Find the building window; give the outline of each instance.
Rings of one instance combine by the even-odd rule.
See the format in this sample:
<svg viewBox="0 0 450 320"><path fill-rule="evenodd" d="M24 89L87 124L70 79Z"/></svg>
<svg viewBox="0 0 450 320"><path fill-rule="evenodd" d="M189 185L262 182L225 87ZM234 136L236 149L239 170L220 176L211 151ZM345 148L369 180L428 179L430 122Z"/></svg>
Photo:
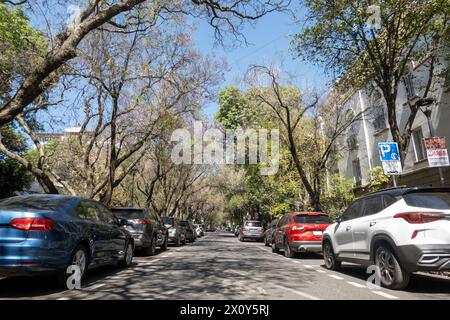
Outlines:
<svg viewBox="0 0 450 320"><path fill-rule="evenodd" d="M420 126L412 131L412 139L414 152L415 154L416 162L419 161L423 160L427 158L426 151L422 129Z"/></svg>
<svg viewBox="0 0 450 320"><path fill-rule="evenodd" d="M355 186L358 187L362 185L362 176L361 171L360 160L358 159L356 159L352 161L353 172L354 178Z"/></svg>
<svg viewBox="0 0 450 320"><path fill-rule="evenodd" d="M377 90L373 93L371 100L372 100L372 122L375 131L379 131L386 128L385 107L384 99L381 93Z"/></svg>

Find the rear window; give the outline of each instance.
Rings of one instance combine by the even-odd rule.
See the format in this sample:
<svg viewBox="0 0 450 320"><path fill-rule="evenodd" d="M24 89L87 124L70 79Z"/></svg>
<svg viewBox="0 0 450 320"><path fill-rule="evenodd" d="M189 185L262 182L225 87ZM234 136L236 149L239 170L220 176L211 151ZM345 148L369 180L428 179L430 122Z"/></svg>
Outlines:
<svg viewBox="0 0 450 320"><path fill-rule="evenodd" d="M246 222L245 226L250 227L262 227L262 226L261 222L257 221L252 221L250 222Z"/></svg>
<svg viewBox="0 0 450 320"><path fill-rule="evenodd" d="M183 226L189 226L189 222L187 221L180 221L180 225Z"/></svg>
<svg viewBox="0 0 450 320"><path fill-rule="evenodd" d="M66 198L46 197L13 197L0 201L0 208L13 210L17 209L48 210L55 210L55 211L64 207L70 202L70 198Z"/></svg>
<svg viewBox="0 0 450 320"><path fill-rule="evenodd" d="M442 192L418 192L416 193L410 193L403 196L406 203L410 206L420 207L434 209L446 210L450 210L450 193Z"/></svg>
<svg viewBox="0 0 450 320"><path fill-rule="evenodd" d="M294 218L295 223L304 224L331 224L331 221L329 217L328 216L320 215L313 215L315 216L309 215L295 215Z"/></svg>
<svg viewBox="0 0 450 320"><path fill-rule="evenodd" d="M146 214L144 210L123 209L116 209L112 208L111 210L114 214L114 215L118 217L122 217L128 219L141 219L146 217Z"/></svg>
<svg viewBox="0 0 450 320"><path fill-rule="evenodd" d="M163 217L162 219L164 223L165 224L169 225L173 225L174 219L175 218L167 217Z"/></svg>

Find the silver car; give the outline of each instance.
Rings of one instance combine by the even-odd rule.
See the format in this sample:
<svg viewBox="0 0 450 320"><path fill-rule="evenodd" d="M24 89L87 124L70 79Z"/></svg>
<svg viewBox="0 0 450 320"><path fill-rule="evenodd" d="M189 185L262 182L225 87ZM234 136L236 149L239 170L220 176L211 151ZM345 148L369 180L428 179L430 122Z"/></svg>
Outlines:
<svg viewBox="0 0 450 320"><path fill-rule="evenodd" d="M245 221L242 227L239 231L239 237L238 235L240 241L244 241L247 239L254 239L258 241L263 241L264 237L264 229L261 221L253 220L249 220L251 221Z"/></svg>

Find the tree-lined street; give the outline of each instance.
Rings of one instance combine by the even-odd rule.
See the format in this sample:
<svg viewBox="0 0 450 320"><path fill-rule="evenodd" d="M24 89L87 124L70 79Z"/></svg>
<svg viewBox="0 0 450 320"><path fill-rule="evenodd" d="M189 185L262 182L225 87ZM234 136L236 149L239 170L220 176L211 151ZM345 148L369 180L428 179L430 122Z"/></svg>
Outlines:
<svg viewBox="0 0 450 320"><path fill-rule="evenodd" d="M450 299L450 280L421 274L414 277L409 288L402 292L384 289L370 290L366 287L366 280L368 276L361 267L349 265L340 272L330 271L324 268L322 255L307 254L294 259L285 258L282 254L274 254L260 242L240 242L231 233L216 232L182 248L170 247L167 252L160 253L153 257L135 257L133 267L127 270L107 269L90 271L81 290L67 291L59 291L46 279L13 278L0 281L0 298L23 299L164 299L212 300L273 299L315 300L320 299L386 299L390 300L405 299Z"/></svg>

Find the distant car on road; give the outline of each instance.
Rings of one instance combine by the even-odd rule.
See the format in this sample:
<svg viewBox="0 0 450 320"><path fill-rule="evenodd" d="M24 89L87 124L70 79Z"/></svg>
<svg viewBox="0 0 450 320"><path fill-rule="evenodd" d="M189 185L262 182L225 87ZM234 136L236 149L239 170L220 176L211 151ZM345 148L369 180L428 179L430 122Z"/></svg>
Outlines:
<svg viewBox="0 0 450 320"><path fill-rule="evenodd" d="M195 242L197 237L195 229L193 225L190 221L186 220L182 220L181 219L180 224L185 231L186 239L190 242Z"/></svg>
<svg viewBox="0 0 450 320"><path fill-rule="evenodd" d="M327 214L319 212L295 212L286 214L279 220L273 233L272 242L272 252L277 253L280 249L284 249L284 255L289 258L294 257L295 253L306 252L322 252L322 240L323 232L332 222Z"/></svg>
<svg viewBox="0 0 450 320"><path fill-rule="evenodd" d="M258 241L263 241L264 235L264 229L261 221L252 220L250 221L245 221L243 226L240 230L238 236L240 241L244 241L247 239L254 239Z"/></svg>
<svg viewBox="0 0 450 320"><path fill-rule="evenodd" d="M145 255L149 255L150 256L155 255L157 246L163 251L167 250L168 240L168 231L159 215L146 209L130 208L112 208L111 210L116 217L126 220L128 223L123 227L130 232L133 237L136 249L142 249Z"/></svg>
<svg viewBox="0 0 450 320"><path fill-rule="evenodd" d="M118 264L124 267L131 267L134 253L134 241L129 232L121 228L126 222L115 217L108 208L98 202L77 197L58 195L31 195L13 197L0 201L0 273L13 275L14 274L34 275L50 272L57 276L61 285L65 285L68 276L67 272L68 266L75 265L79 267L82 279L88 269L109 264Z"/></svg>
<svg viewBox="0 0 450 320"><path fill-rule="evenodd" d="M337 218L337 222L328 227L324 232L323 243L325 266L329 269L340 269L342 260L365 265L376 265L380 272L380 279L383 286L392 289L403 289L408 285L411 273L419 271L450 271L450 188L393 188L372 193L355 200L342 215Z"/></svg>
<svg viewBox="0 0 450 320"><path fill-rule="evenodd" d="M267 229L264 234L264 243L266 246L270 246L273 240L273 234L276 228L276 227L279 220L278 218L270 223Z"/></svg>
<svg viewBox="0 0 450 320"><path fill-rule="evenodd" d="M169 243L172 243L176 245L174 246L180 246L181 244L185 245L186 243L186 233L184 229L180 224L177 218L173 217L169 217L165 216L167 217L162 217L165 226L168 230L169 238Z"/></svg>
<svg viewBox="0 0 450 320"><path fill-rule="evenodd" d="M202 225L200 224L195 224L193 225L196 233L197 238L198 237L203 237L204 235L204 230Z"/></svg>

